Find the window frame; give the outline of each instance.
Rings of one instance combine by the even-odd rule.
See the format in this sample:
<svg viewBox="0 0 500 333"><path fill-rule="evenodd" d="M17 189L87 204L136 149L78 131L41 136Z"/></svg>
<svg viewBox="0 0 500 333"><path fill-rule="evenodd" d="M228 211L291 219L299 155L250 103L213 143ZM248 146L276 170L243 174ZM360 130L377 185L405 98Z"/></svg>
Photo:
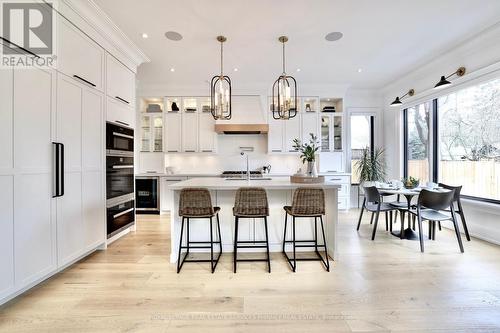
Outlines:
<svg viewBox="0 0 500 333"><path fill-rule="evenodd" d="M434 183L439 183L439 112L438 99L447 94L440 95L426 101L415 104L416 105L430 101L432 101L432 106L430 118L431 120L429 138L432 151L428 158L430 159L430 177ZM402 108L403 140L403 175L406 179L408 176L408 133L408 111L409 107ZM500 199L494 199L461 194L461 198L474 201L500 205ZM449 94L468 88L468 87L446 92ZM482 84L481 82L468 86L471 87Z"/></svg>

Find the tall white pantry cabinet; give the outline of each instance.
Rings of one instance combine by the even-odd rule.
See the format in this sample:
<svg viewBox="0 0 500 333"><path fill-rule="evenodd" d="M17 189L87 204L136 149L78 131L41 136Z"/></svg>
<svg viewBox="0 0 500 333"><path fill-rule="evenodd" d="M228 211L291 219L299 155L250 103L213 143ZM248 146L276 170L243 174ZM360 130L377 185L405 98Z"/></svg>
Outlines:
<svg viewBox="0 0 500 333"><path fill-rule="evenodd" d="M27 69L0 69L0 254L0 305L66 267L106 243L105 148L105 120L126 123L133 128L135 91L135 73L124 65L93 39L65 18L56 14L58 18L58 64L56 69L31 68ZM55 143L64 145L63 177L58 179L61 185L56 190L55 167L61 164L56 153L61 149ZM108 115L106 109L111 100L123 104ZM112 62L111 68L106 71L107 62ZM64 178L64 194L61 193Z"/></svg>

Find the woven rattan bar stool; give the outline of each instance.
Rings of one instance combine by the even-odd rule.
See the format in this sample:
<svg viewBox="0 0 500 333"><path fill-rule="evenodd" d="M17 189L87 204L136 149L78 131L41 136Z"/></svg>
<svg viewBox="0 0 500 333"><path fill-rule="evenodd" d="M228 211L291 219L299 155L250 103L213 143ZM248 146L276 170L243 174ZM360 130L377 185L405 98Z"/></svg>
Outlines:
<svg viewBox="0 0 500 333"><path fill-rule="evenodd" d="M235 218L235 232L233 265L234 269L234 273L236 273L238 261L267 261L268 271L270 274L271 270L268 235L267 216L269 216L269 210L266 192L263 188L258 188L248 187L238 189L235 198L235 204L233 208L233 214ZM264 222L265 232L265 241L244 241L238 240L238 232L239 220L242 218L262 218ZM237 259L237 252L239 248L266 248L267 255L267 259Z"/></svg>
<svg viewBox="0 0 500 333"><path fill-rule="evenodd" d="M317 188L299 188L294 192L292 206L285 206L285 222L283 242L283 252L291 267L294 273L296 270L296 262L300 260L303 261L322 261L327 271L329 271L329 263L326 240L322 216L325 214L325 195L323 189ZM296 218L314 218L314 240L297 240L296 235L295 224ZM314 248L318 258L296 258L296 248L303 247ZM292 216L292 239L287 241L286 235L288 215ZM318 244L318 219L320 220L323 245ZM286 245L292 243L293 253L293 258L290 258L286 252ZM319 248L324 248L325 254L325 260L319 252Z"/></svg>
<svg viewBox="0 0 500 333"><path fill-rule="evenodd" d="M209 190L202 188L190 188L188 189L183 189L180 194L179 211L179 216L182 217L177 266L177 273L179 273L185 261L186 262L210 262L211 271L213 274L222 253L221 236L219 218L220 207L213 207ZM197 218L195 219L206 218L210 220L210 241L190 241L190 218ZM210 259L206 260L196 259L187 259L190 249L210 248ZM218 237L218 241L214 240L213 219L214 215L216 219ZM219 253L216 259L214 259L214 244L219 244ZM183 241L184 225L186 222L186 246L182 245ZM187 250L181 261L182 249Z"/></svg>

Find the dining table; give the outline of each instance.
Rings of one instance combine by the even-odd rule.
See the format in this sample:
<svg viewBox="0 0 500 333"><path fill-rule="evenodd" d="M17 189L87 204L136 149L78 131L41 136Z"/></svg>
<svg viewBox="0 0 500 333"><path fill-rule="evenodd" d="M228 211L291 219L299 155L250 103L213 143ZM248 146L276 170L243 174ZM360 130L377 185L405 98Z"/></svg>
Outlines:
<svg viewBox="0 0 500 333"><path fill-rule="evenodd" d="M418 235L411 226L410 211L412 205L411 202L414 197L418 197L422 189L439 192L446 192L450 191L440 187L427 188L429 187L418 187L411 189L409 189L402 187L399 188L389 184L385 184L377 187L377 189L383 197L391 195L405 196L408 205L404 208L398 205L394 207L399 209L401 216L401 231L391 231L392 235L402 239L415 240L419 239ZM405 213L408 213L408 228L404 229L405 221Z"/></svg>

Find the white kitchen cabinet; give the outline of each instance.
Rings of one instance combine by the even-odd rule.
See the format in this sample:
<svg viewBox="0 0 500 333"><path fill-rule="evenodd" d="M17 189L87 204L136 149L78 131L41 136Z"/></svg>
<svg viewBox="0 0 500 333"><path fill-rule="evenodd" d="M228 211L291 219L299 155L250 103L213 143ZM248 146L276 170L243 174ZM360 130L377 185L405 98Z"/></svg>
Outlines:
<svg viewBox="0 0 500 333"><path fill-rule="evenodd" d="M294 145L293 140L296 139L302 140L301 135L301 114L297 114L295 117L288 120L281 122L284 122L285 133L284 138L284 147L286 152L291 153L295 153L298 151L292 146Z"/></svg>
<svg viewBox="0 0 500 333"><path fill-rule="evenodd" d="M305 112L301 114L302 128L301 126L302 136L302 141L308 142L310 138L311 133L315 135L318 139L319 141L319 117L317 112Z"/></svg>
<svg viewBox="0 0 500 333"><path fill-rule="evenodd" d="M198 152L198 113L194 112L184 112L182 115L182 152Z"/></svg>
<svg viewBox="0 0 500 333"><path fill-rule="evenodd" d="M168 153L174 153L181 152L182 148L181 143L182 121L182 116L180 112L167 112L165 117L166 121L165 128L165 136L166 144L165 142L166 147L165 151Z"/></svg>
<svg viewBox="0 0 500 333"><path fill-rule="evenodd" d="M176 183L182 181L187 180L187 177L179 176L167 176L163 177L160 177L160 211L170 211L174 207L170 206L174 203L173 196L173 192L168 189L168 186Z"/></svg>
<svg viewBox="0 0 500 333"><path fill-rule="evenodd" d="M199 152L206 153L214 153L217 151L216 146L216 135L214 127L215 127L215 121L210 112L204 112L199 114Z"/></svg>
<svg viewBox="0 0 500 333"><path fill-rule="evenodd" d="M127 106L113 98L107 97L106 102L106 119L107 121L127 126L128 127L135 128L136 116L135 111L133 108Z"/></svg>
<svg viewBox="0 0 500 333"><path fill-rule="evenodd" d="M135 106L135 74L113 56L108 53L106 55L106 84L107 82L106 90L108 96L130 107Z"/></svg>
<svg viewBox="0 0 500 333"><path fill-rule="evenodd" d="M58 54L57 63L59 71L80 82L102 91L104 87L103 81L104 71L103 72L105 51L100 46L63 17L58 17Z"/></svg>
<svg viewBox="0 0 500 333"><path fill-rule="evenodd" d="M13 117L13 103L12 99L13 89L13 70L0 69L0 111L0 143L0 156L3 156L0 160L0 251L2 254L0 257L0 300L14 289L14 242L13 238L14 232L14 215L13 208L14 176L9 172L13 168L13 154L12 145L13 139L12 135L13 131L12 125Z"/></svg>
<svg viewBox="0 0 500 333"><path fill-rule="evenodd" d="M348 174L331 174L329 175L325 175L325 183L340 185L340 189L338 191L338 209L343 210L348 210L350 207L350 198L351 176Z"/></svg>
<svg viewBox="0 0 500 333"><path fill-rule="evenodd" d="M343 151L343 146L344 142L343 135L343 115L338 113L321 113L321 152L336 152Z"/></svg>
<svg viewBox="0 0 500 333"><path fill-rule="evenodd" d="M164 134L163 117L163 113L154 113L148 114L144 113L140 115L140 126L141 137L140 146L141 152L163 152L163 140Z"/></svg>
<svg viewBox="0 0 500 333"><path fill-rule="evenodd" d="M14 200L14 236L15 288L18 290L46 276L56 269L56 260L55 209L52 198L52 123L54 119L52 91L55 84L53 72L35 69L19 70L14 71L13 90L13 126L14 160L12 173L13 177L13 194L9 194Z"/></svg>
<svg viewBox="0 0 500 333"><path fill-rule="evenodd" d="M88 251L90 246L105 242L105 201L103 197L103 154L104 150L103 139L103 110L104 98L103 94L98 92L72 80L63 75L59 75L57 93L57 141L64 144L65 152L64 164L65 168L65 176L64 196L57 198L57 228L58 250L58 266L64 266Z"/></svg>
<svg viewBox="0 0 500 333"><path fill-rule="evenodd" d="M280 153L284 152L284 120L277 120L272 117L272 113L269 113L268 116L269 129L268 136L268 153Z"/></svg>

